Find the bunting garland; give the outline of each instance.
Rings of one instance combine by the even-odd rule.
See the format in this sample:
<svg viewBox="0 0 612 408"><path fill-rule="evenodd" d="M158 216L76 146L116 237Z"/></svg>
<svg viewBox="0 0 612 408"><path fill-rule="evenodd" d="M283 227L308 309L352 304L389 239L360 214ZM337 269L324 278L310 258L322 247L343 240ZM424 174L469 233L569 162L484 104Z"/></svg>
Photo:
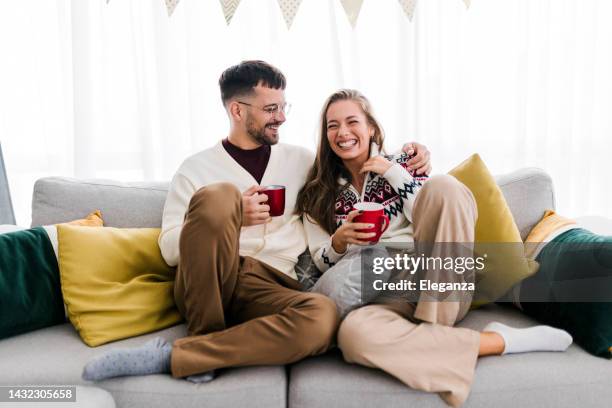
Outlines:
<svg viewBox="0 0 612 408"><path fill-rule="evenodd" d="M279 5L288 29L290 29L294 19L302 0L278 0Z"/></svg>
<svg viewBox="0 0 612 408"><path fill-rule="evenodd" d="M180 0L165 0L165 3L168 11L168 15L169 17L171 16Z"/></svg>
<svg viewBox="0 0 612 408"><path fill-rule="evenodd" d="M341 0L341 3L350 22L352 27L354 28L356 24L363 2L363 0Z"/></svg>
<svg viewBox="0 0 612 408"><path fill-rule="evenodd" d="M410 21L412 21L413 16L416 5L417 0L398 0L404 12ZM468 0L463 0L468 2L470 1Z"/></svg>
<svg viewBox="0 0 612 408"><path fill-rule="evenodd" d="M277 0L280 9L288 29L290 29L301 4L303 0ZM340 0L341 4L350 23L353 28L355 28L364 0ZM242 0L219 0L226 22L229 25L241 1ZM398 0L399 3L408 19L412 21L417 2L419 0ZM166 6L168 11L168 16L172 15L180 0L164 0ZM462 0L468 9L471 4L471 0ZM107 5L111 0L106 0Z"/></svg>
<svg viewBox="0 0 612 408"><path fill-rule="evenodd" d="M219 0L221 5L226 22L229 25L232 18L241 0Z"/></svg>

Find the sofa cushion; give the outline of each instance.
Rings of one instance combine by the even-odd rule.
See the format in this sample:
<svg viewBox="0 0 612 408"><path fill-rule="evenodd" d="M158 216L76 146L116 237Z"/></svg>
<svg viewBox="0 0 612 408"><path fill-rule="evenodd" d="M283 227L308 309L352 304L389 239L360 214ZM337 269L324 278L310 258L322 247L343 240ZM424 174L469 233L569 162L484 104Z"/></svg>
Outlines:
<svg viewBox="0 0 612 408"><path fill-rule="evenodd" d="M171 341L177 338L186 336L186 329L183 324L157 332L94 348L87 347L70 324L62 324L0 341L0 358L2 369L0 373L0 384L30 384L34 385L53 384L93 385L107 390L112 394L118 407L124 406L135 407L216 407L223 408L244 406L255 407L286 407L286 392L287 384L285 368L281 366L252 367L221 370L214 381L204 384L195 384L179 379L174 379L169 375L156 375L115 378L96 383L88 383L80 378L84 364L90 359L111 349L137 346L154 337L161 336Z"/></svg>
<svg viewBox="0 0 612 408"><path fill-rule="evenodd" d="M609 385L609 379L612 375L612 366L609 361L591 356L576 345L572 345L565 353L542 352L480 358L477 364L475 377L471 393L464 407L507 407L528 406L569 407L573 406L590 407L607 406L612 398L612 389ZM343 363L340 352L307 359L290 367L289 404L290 408L375 406L382 407L448 407L437 395L414 390L382 371ZM490 321L497 320L516 327L526 327L536 323L513 309L494 305L489 305L471 312L459 325L480 330Z"/></svg>
<svg viewBox="0 0 612 408"><path fill-rule="evenodd" d="M163 208L169 183L165 182L144 182L124 183L115 181L93 180L82 180L58 177L48 177L37 180L34 187L32 206L32 227L59 223L82 217L83 213L87 213L93 209L100 209L107 227L160 227ZM495 178L502 191L523 239L540 219L546 209L555 209L554 195L551 177L539 168L524 168Z"/></svg>
<svg viewBox="0 0 612 408"><path fill-rule="evenodd" d="M520 290L520 305L525 313L541 322L567 330L573 337L575 342L594 355L612 359L612 302L609 301L612 294L612 236L602 236L581 228L577 228L565 232L555 238L545 246L536 258L542 266L538 274L522 282Z"/></svg>
<svg viewBox="0 0 612 408"><path fill-rule="evenodd" d="M124 183L115 181L95 180L78 180L69 178L53 177L38 179L34 186L32 206L32 226L39 226L60 223L79 218L93 209L100 209L106 226L123 228L136 227L160 227L163 207L167 193L168 182L146 182Z"/></svg>
<svg viewBox="0 0 612 408"><path fill-rule="evenodd" d="M46 232L42 227L0 234L0 309L3 313L0 322L0 338L7 337L50 326L61 323L65 321L58 266L52 245Z"/></svg>
<svg viewBox="0 0 612 408"><path fill-rule="evenodd" d="M70 320L87 345L96 346L112 341L146 333L174 325L181 321L181 316L175 306L173 292L174 270L163 261L157 241L160 233L158 228L141 228L85 227L59 224L57 228L59 245L59 262L62 292Z"/></svg>
<svg viewBox="0 0 612 408"><path fill-rule="evenodd" d="M475 268L476 276L476 291L473 305L479 305L496 300L517 283L536 272L538 265L532 260L526 258L520 234L509 207L501 190L478 154L474 154L453 169L449 173L469 188L473 194L478 208L478 216L475 227L475 239L474 252L479 256L485 258L484 269Z"/></svg>

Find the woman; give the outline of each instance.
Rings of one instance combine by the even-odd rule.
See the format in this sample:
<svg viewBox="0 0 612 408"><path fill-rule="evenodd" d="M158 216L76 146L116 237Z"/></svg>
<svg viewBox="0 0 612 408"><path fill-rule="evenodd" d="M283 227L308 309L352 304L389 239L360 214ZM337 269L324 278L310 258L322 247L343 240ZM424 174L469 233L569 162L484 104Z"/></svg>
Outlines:
<svg viewBox="0 0 612 408"><path fill-rule="evenodd" d="M302 215L313 260L324 273L313 289L329 295L338 303L341 314L360 305L360 250L368 245L373 233L362 232L372 225L353 222L358 213L351 208L362 199L382 204L390 219L388 228L381 237L381 242L474 242L474 227L477 216L476 206L472 193L452 176L440 175L429 179L412 174L406 167L408 158L405 154L386 156L376 155L376 150L383 151L384 135L367 99L356 90L341 90L328 97L321 114L321 131L316 160L298 197L297 208ZM469 329L451 327L468 312L471 298L465 297L457 301L432 301L421 298L418 302L373 303L350 312L341 324L338 335L338 344L346 361L382 369L413 388L437 393L451 406L460 406L468 396L477 356L541 350L565 350L571 343L571 336L564 331L545 326L517 330L495 322L488 325L482 333ZM450 255L442 253L427 253L428 256ZM330 290L330 282L338 287Z"/></svg>

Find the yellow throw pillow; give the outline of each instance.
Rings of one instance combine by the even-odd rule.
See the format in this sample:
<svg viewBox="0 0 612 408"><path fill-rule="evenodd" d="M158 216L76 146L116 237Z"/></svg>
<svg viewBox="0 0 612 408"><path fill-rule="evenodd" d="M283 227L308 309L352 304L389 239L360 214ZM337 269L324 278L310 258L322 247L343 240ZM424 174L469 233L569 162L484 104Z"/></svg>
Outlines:
<svg viewBox="0 0 612 408"><path fill-rule="evenodd" d="M468 187L472 192L476 200L478 211L478 217L475 234L475 251L478 256L487 255L484 269L476 274L476 293L472 306L478 306L494 301L503 295L517 283L535 273L539 266L535 261L526 258L520 234L501 190L478 154L474 154L448 173L453 176Z"/></svg>
<svg viewBox="0 0 612 408"><path fill-rule="evenodd" d="M96 210L88 214L85 218L74 220L64 224L74 225L87 226L95 227L99 226L99 227L103 226L103 221L102 216L100 210Z"/></svg>
<svg viewBox="0 0 612 408"><path fill-rule="evenodd" d="M59 245L59 262L62 292L70 320L86 344L93 346L158 330L178 323L182 319L174 304L173 293L174 270L164 263L157 242L160 230L153 228L122 229L105 227L87 227L62 224L57 226Z"/></svg>
<svg viewBox="0 0 612 408"><path fill-rule="evenodd" d="M532 259L536 259L536 254L546 243L546 239L554 232L571 225L576 224L576 220L569 219L559 215L554 210L548 209L545 212L541 220L531 230L525 241L525 252L528 257Z"/></svg>

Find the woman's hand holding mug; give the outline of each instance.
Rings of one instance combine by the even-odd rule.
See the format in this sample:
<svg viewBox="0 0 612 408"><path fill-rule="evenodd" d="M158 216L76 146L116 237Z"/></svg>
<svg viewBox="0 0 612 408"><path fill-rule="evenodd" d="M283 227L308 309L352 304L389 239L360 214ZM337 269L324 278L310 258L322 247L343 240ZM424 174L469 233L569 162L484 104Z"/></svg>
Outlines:
<svg viewBox="0 0 612 408"><path fill-rule="evenodd" d="M375 228L373 224L365 223L355 223L351 221L362 212L358 210L354 210L349 213L346 220L335 232L332 236L332 244L334 251L341 254L347 251L348 244L369 245L369 241L364 240L378 235L374 232L357 232L360 230Z"/></svg>

